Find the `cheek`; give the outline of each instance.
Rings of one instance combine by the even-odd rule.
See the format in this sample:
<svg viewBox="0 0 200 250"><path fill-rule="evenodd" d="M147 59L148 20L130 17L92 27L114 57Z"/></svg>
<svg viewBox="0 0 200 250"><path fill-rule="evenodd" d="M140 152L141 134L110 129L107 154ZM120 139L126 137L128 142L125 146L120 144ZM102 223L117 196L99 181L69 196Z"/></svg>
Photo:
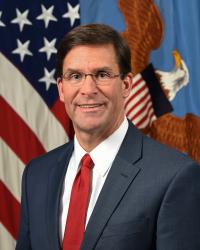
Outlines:
<svg viewBox="0 0 200 250"><path fill-rule="evenodd" d="M72 89L68 86L63 86L62 91L61 97L62 97L64 103L69 106L71 104L72 104L74 99L76 98L77 92L75 89Z"/></svg>
<svg viewBox="0 0 200 250"><path fill-rule="evenodd" d="M64 101L67 112L71 110L73 106L73 98L69 95L65 95L64 97Z"/></svg>
<svg viewBox="0 0 200 250"><path fill-rule="evenodd" d="M119 91L113 91L112 93L112 97L109 99L111 100L114 111L115 112L117 112L117 110L124 108L124 101L123 92L122 94L121 90L117 90Z"/></svg>
<svg viewBox="0 0 200 250"><path fill-rule="evenodd" d="M111 88L110 86L106 86L102 89L101 90L102 95L106 98L111 105L115 107L120 105L121 101L122 103L124 99L123 94L122 86L120 85L116 85Z"/></svg>

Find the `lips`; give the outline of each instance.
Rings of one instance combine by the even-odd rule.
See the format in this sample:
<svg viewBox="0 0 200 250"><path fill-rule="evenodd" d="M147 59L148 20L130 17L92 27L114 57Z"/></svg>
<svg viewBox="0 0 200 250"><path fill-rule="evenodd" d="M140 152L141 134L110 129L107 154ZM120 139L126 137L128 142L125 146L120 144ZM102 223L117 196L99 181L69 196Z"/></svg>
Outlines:
<svg viewBox="0 0 200 250"><path fill-rule="evenodd" d="M81 104L77 105L81 108L85 108L83 109L90 108L97 108L102 106L104 104Z"/></svg>

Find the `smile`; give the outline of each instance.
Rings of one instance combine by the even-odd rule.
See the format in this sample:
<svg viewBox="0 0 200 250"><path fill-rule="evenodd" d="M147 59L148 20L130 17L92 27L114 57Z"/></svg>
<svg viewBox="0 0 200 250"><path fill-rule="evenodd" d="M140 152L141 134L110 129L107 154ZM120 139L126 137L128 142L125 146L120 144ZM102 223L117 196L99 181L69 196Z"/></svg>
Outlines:
<svg viewBox="0 0 200 250"><path fill-rule="evenodd" d="M77 106L81 107L79 108L96 108L101 106L104 104L82 104Z"/></svg>

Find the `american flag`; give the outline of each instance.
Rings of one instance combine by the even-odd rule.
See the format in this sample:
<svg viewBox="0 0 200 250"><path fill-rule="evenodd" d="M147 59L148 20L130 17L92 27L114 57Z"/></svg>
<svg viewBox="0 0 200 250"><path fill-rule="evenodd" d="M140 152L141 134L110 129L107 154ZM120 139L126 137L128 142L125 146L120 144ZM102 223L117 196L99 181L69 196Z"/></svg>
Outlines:
<svg viewBox="0 0 200 250"><path fill-rule="evenodd" d="M20 212L21 180L23 170L29 160L54 148L68 141L71 134L71 129L69 120L65 113L64 107L58 99L55 75L55 58L56 48L60 39L71 29L80 23L80 6L78 0L64 1L41 0L29 1L21 1L1 0L0 5L0 107L1 112L0 131L1 136L0 141L0 250L11 250L15 248L18 231ZM156 113L151 91L148 84L152 80L143 72L134 77L133 82L133 87L131 95L126 102L126 112L129 118L140 128L145 128L155 119ZM149 71L153 71L151 66Z"/></svg>
<svg viewBox="0 0 200 250"><path fill-rule="evenodd" d="M39 0L31 1L19 1L4 0L0 2L0 104L1 115L0 128L0 132L1 136L0 141L0 250L7 250L14 249L18 232L21 190L21 180L23 169L29 160L66 142L70 134L69 125L69 121L65 114L63 105L59 102L56 84L55 73L55 58L56 48L61 38L66 33L75 26L80 24L80 8L78 0L64 1L43 1Z"/></svg>
<svg viewBox="0 0 200 250"><path fill-rule="evenodd" d="M155 73L155 70L152 64L149 64L143 71L137 74L133 77L131 93L128 97L125 102L125 107L126 115L135 125L139 129L144 130L151 125L153 121L164 114L172 111L173 109L171 104L163 91Z"/></svg>
<svg viewBox="0 0 200 250"><path fill-rule="evenodd" d="M156 117L154 112L153 105L151 97L148 86L147 85L141 74L140 73L133 77L132 85L131 94L127 99L125 105L126 114L129 119L140 129L144 129L145 128L155 120L156 120Z"/></svg>

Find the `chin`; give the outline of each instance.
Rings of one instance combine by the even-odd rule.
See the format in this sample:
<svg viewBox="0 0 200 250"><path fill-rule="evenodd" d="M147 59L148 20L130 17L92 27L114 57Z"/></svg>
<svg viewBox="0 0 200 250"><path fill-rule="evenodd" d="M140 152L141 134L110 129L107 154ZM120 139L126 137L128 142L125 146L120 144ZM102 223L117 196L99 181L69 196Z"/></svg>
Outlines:
<svg viewBox="0 0 200 250"><path fill-rule="evenodd" d="M83 132L90 133L94 133L98 131L101 131L102 130L104 126L103 127L102 123L98 122L94 123L94 122L90 124L89 122L85 122L83 123L84 122L77 124L76 127L78 130Z"/></svg>
<svg viewBox="0 0 200 250"><path fill-rule="evenodd" d="M91 133L99 130L99 126L95 125L97 126L93 125L89 126L88 125L82 126L84 125L80 126L77 128L81 131L86 132L90 132Z"/></svg>

